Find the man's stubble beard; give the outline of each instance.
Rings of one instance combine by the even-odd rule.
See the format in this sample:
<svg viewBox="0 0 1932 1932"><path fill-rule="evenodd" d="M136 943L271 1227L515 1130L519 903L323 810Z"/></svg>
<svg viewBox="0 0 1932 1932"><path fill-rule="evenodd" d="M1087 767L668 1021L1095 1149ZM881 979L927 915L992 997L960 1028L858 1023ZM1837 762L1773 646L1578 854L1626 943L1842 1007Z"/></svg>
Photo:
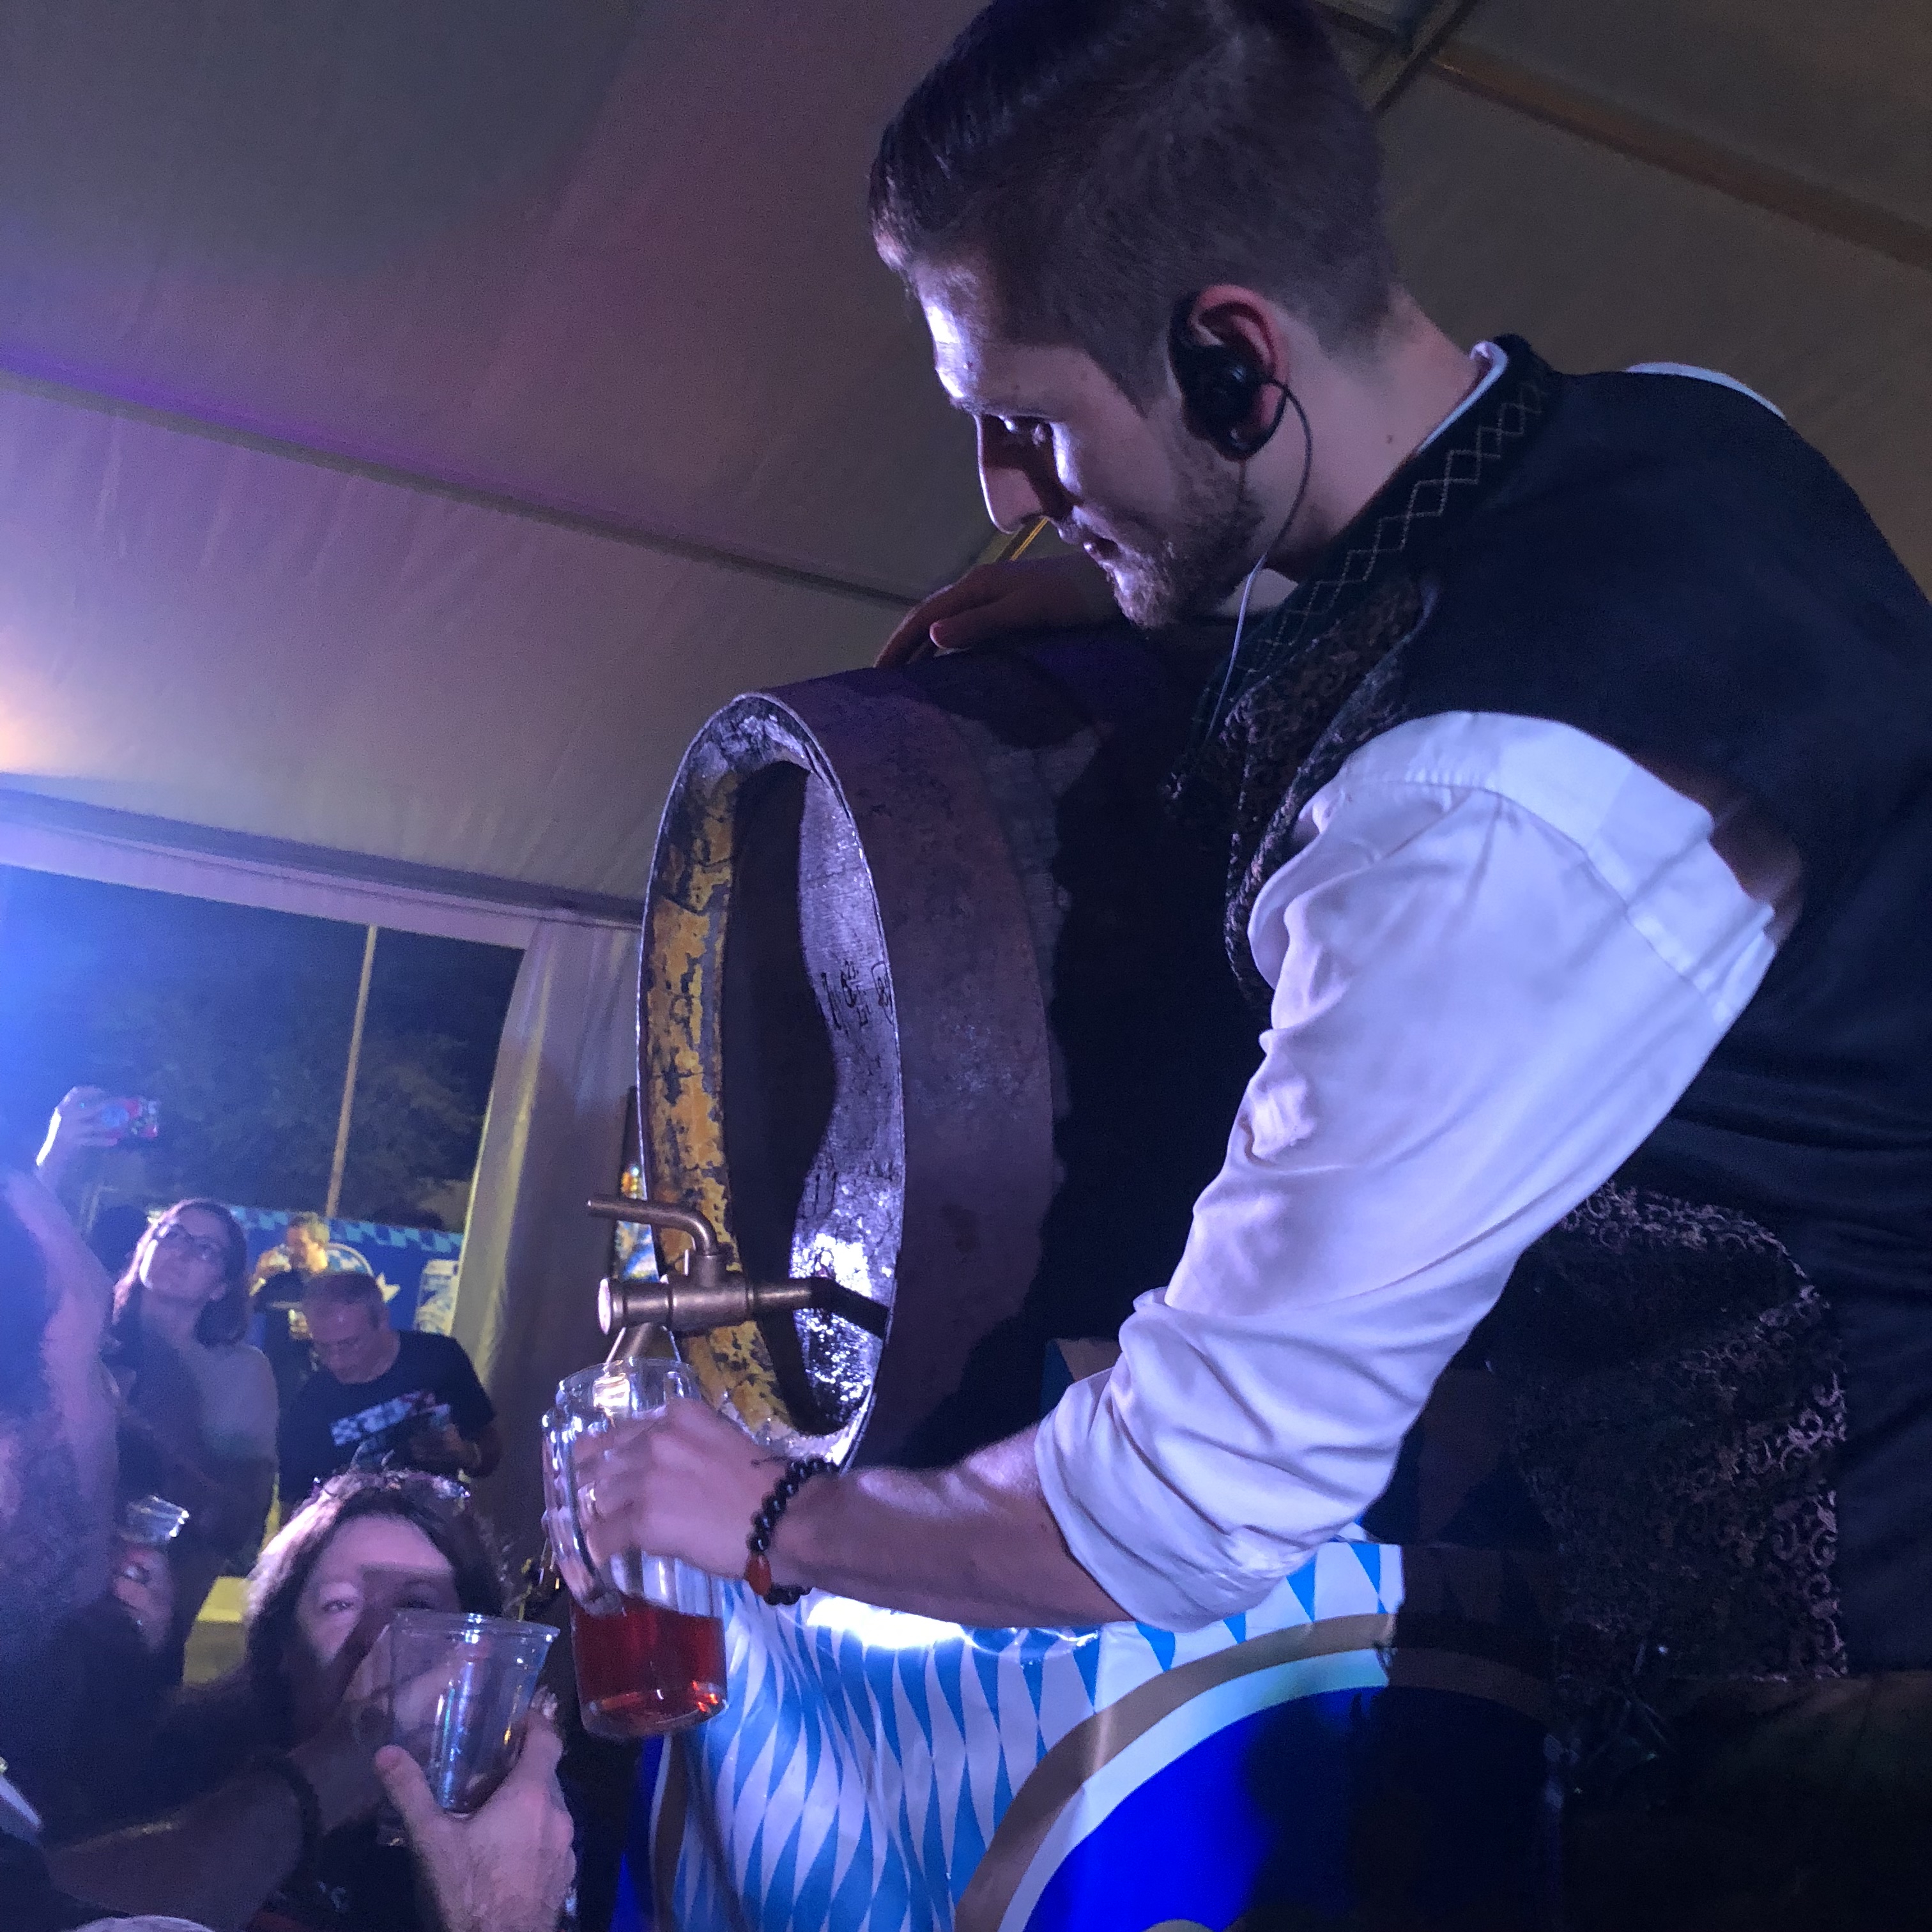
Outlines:
<svg viewBox="0 0 1932 1932"><path fill-rule="evenodd" d="M1143 523L1132 527L1132 546L1123 542L1123 553L1134 560L1132 572L1111 576L1116 601L1127 620L1144 630L1214 615L1254 567L1260 553L1262 509L1246 488L1245 472L1199 451L1191 439L1177 458L1181 478L1173 528L1165 534Z"/></svg>

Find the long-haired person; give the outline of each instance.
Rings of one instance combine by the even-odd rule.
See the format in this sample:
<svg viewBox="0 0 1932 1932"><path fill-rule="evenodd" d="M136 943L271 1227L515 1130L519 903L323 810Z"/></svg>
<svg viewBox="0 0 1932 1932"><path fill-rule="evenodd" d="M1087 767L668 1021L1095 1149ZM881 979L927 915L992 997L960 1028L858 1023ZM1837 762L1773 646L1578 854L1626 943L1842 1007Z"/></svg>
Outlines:
<svg viewBox="0 0 1932 1932"><path fill-rule="evenodd" d="M122 1480L124 1494L157 1493L191 1511L189 1522L170 1550L175 1586L171 1641L178 1650L225 1562L249 1554L261 1533L274 1487L278 1406L274 1378L265 1355L245 1342L249 1291L246 1238L235 1217L218 1202L189 1198L167 1208L144 1234L115 1288L108 1361L122 1392Z"/></svg>
<svg viewBox="0 0 1932 1932"><path fill-rule="evenodd" d="M395 1612L411 1608L496 1616L504 1609L503 1577L489 1536L458 1484L419 1472L350 1472L322 1486L268 1544L250 1576L244 1660L219 1682L179 1694L133 1778L132 1823L51 1853L53 1876L66 1893L124 1910L163 1908L252 1932L417 1932L434 1923L448 1932L550 1932L574 1876L571 1822L554 1777L558 1742L548 1700L532 1713L518 1767L492 1802L469 1821L442 1817L412 1766L375 1764L386 1676L371 1650ZM386 1791L401 1817L434 1904L424 1912L410 1850L379 1842L376 1804Z"/></svg>
<svg viewBox="0 0 1932 1932"><path fill-rule="evenodd" d="M266 1547L250 1576L243 1663L225 1679L183 1694L154 1754L154 1798L170 1802L220 1785L262 1751L323 1750L333 1738L359 1767L354 1727L343 1720L355 1675L394 1612L408 1608L499 1616L505 1606L503 1576L485 1530L459 1484L418 1472L345 1472L316 1491ZM406 1852L380 1845L371 1815L366 1810L325 1834L308 1870L279 1886L269 1909L274 1920L314 1928L354 1928L356 1932L412 1932L417 1923Z"/></svg>

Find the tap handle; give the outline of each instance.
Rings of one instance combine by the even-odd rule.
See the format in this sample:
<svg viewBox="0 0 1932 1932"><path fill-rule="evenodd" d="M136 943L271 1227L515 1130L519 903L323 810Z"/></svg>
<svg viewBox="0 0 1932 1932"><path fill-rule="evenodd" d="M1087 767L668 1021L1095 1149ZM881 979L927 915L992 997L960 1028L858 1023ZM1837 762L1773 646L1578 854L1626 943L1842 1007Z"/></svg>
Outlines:
<svg viewBox="0 0 1932 1932"><path fill-rule="evenodd" d="M622 1196L613 1197L592 1197L586 1204L588 1212L599 1218L665 1228L683 1234L692 1241L694 1258L716 1255L718 1241L710 1223L700 1213L674 1203Z"/></svg>
<svg viewBox="0 0 1932 1932"><path fill-rule="evenodd" d="M599 1284L598 1310L600 1327L606 1335L648 1322L676 1334L698 1333L812 1306L830 1312L884 1339L890 1313L885 1306L822 1277L755 1283L736 1274L724 1275L714 1282L697 1282L681 1274L658 1280L605 1280Z"/></svg>

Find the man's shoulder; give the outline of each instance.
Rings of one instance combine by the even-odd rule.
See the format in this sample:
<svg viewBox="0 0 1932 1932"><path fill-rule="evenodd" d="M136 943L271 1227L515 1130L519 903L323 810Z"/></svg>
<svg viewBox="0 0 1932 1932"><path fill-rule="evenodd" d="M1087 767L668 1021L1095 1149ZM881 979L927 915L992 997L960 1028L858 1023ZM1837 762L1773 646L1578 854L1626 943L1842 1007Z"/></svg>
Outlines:
<svg viewBox="0 0 1932 1932"><path fill-rule="evenodd" d="M1526 651L1542 675L1569 670L1594 680L1634 656L1693 672L1720 645L1740 660L1708 681L1731 692L1730 672L1786 650L1810 674L1831 676L1841 668L1845 632L1867 633L1887 655L1916 659L1914 684L1922 682L1932 624L1925 598L1838 472L1762 399L1728 383L1684 374L1633 370L1554 376L1555 398L1546 420L1458 538L1425 568L1436 588L1432 616L1408 656L1412 670L1461 659L1472 641L1504 659Z"/></svg>
<svg viewBox="0 0 1932 1932"><path fill-rule="evenodd" d="M1677 374L1634 372L1555 378L1554 406L1516 465L1425 569L1432 584L1429 614L1403 646L1402 673L1408 712L1499 712L1564 723L1634 755L1660 758L1732 782L1776 808L1810 866L1834 866L1922 781L1932 728L1932 607L1836 470L1764 403L1723 384Z"/></svg>
<svg viewBox="0 0 1932 1932"><path fill-rule="evenodd" d="M476 1370L466 1350L454 1338L437 1334L411 1330L398 1331L400 1346L397 1370L417 1380L431 1380L440 1384L454 1380L466 1384L476 1380Z"/></svg>
<svg viewBox="0 0 1932 1932"><path fill-rule="evenodd" d="M412 1329L398 1330L399 1360L412 1365L442 1365L466 1356L459 1344L447 1336Z"/></svg>

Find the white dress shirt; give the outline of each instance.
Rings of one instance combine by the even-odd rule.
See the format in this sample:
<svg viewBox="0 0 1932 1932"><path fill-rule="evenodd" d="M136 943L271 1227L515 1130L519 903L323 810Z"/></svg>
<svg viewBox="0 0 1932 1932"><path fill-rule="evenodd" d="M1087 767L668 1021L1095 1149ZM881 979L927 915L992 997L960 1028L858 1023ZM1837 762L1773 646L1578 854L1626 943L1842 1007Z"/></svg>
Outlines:
<svg viewBox="0 0 1932 1932"><path fill-rule="evenodd" d="M1568 727L1524 717L1458 712L1408 722L1358 750L1302 814L1298 849L1263 888L1249 922L1253 957L1275 989L1263 1060L1237 1114L1223 1169L1199 1199L1186 1248L1168 1287L1141 1298L1121 1333L1118 1365L1073 1386L1038 1432L1036 1461L1048 1504L1076 1558L1132 1616L1168 1629L1192 1629L1256 1603L1300 1558L1352 1522L1386 1486L1399 1447L1442 1369L1496 1300L1522 1251L1608 1178L1664 1118L1754 993L1772 957L1770 908L1748 894L1712 848L1710 814L1612 748Z"/></svg>

